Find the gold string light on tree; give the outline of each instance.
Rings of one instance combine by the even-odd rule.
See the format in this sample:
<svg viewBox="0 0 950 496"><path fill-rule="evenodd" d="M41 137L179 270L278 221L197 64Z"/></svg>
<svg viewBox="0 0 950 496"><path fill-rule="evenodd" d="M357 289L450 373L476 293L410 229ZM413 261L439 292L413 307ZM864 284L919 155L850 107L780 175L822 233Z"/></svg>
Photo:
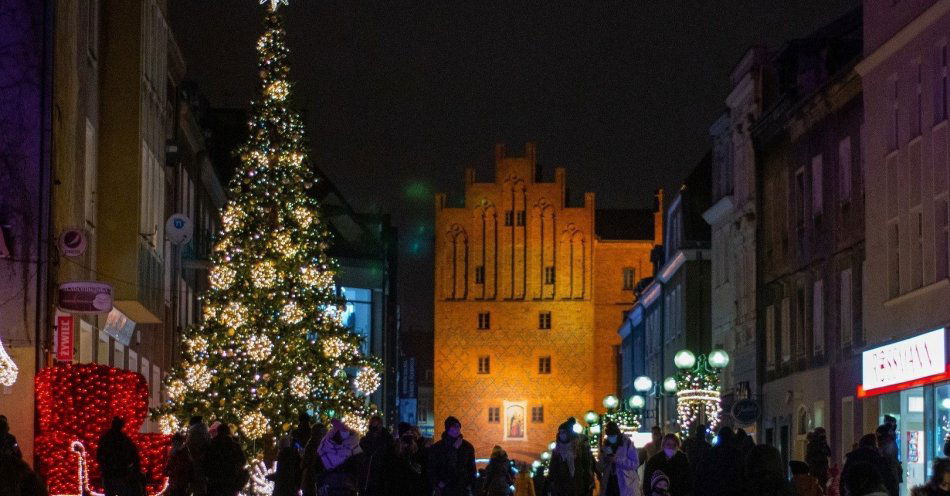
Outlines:
<svg viewBox="0 0 950 496"><path fill-rule="evenodd" d="M296 422L299 414L306 411L326 422L336 416L358 431L365 431L366 419L376 412L365 396L380 386L379 360L360 354L360 337L343 325L344 305L336 290L337 261L328 255L331 232L326 222L321 222L321 206L308 189L318 180L309 161L302 119L290 106L295 92L287 62L289 53L282 22L276 11L281 0L265 0L264 32L258 40L259 98L253 101L248 119L248 139L236 154L242 160L228 187L229 200L222 214L222 229L216 236L209 275L210 288L202 297L204 321L183 331L182 361L164 382L170 400L151 412L166 430L178 429L193 414L236 426L239 439L248 454L256 457Z"/></svg>

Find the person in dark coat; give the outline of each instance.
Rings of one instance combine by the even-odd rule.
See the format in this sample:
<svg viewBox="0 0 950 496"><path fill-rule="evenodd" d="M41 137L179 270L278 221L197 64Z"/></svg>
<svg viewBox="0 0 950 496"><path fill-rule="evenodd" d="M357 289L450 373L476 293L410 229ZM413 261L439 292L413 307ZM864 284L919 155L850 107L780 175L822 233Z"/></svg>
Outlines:
<svg viewBox="0 0 950 496"><path fill-rule="evenodd" d="M792 474L792 481L795 487L797 496L824 496L824 491L818 480L811 473L811 468L804 461L789 461L789 467Z"/></svg>
<svg viewBox="0 0 950 496"><path fill-rule="evenodd" d="M716 445L710 450L707 465L698 467L691 463L694 473L699 472L694 481L701 478L704 496L731 496L735 494L736 488L742 486L743 480L744 462L745 458L739 446L741 442L730 426L722 426L717 433L718 440Z"/></svg>
<svg viewBox="0 0 950 496"><path fill-rule="evenodd" d="M426 472L426 454L419 441L417 432L409 423L401 423L397 426L398 440L384 450L379 450L373 458L380 458L378 465L377 473L381 474L381 480L375 482L367 493L372 496L431 496L432 492L428 480Z"/></svg>
<svg viewBox="0 0 950 496"><path fill-rule="evenodd" d="M821 487L825 487L828 479L828 472L829 460L832 454L831 449L827 441L827 434L824 428L818 426L813 432L809 433L807 439L805 463L809 466L810 474L817 479Z"/></svg>
<svg viewBox="0 0 950 496"><path fill-rule="evenodd" d="M700 482L706 480L709 476L714 475L708 472L712 447L706 439L707 426L703 424L697 424L693 426L690 438L683 442L682 450L686 455L692 469L693 481L693 487L699 487Z"/></svg>
<svg viewBox="0 0 950 496"><path fill-rule="evenodd" d="M191 492L191 488L194 478L194 465L189 454L187 449L184 445L185 441L185 436L181 433L176 433L171 440L171 448L164 472L168 479L168 487L165 493L170 496L188 496Z"/></svg>
<svg viewBox="0 0 950 496"><path fill-rule="evenodd" d="M843 496L884 496L888 494L881 480L881 471L879 467L876 467L871 463L864 461L861 461L852 463L847 472L842 474L841 483L841 491Z"/></svg>
<svg viewBox="0 0 950 496"><path fill-rule="evenodd" d="M393 440L391 433L383 426L383 419L379 416L374 416L370 418L368 430L365 436L360 440L360 447L367 458L371 458L376 450L391 447Z"/></svg>
<svg viewBox="0 0 950 496"><path fill-rule="evenodd" d="M693 481L692 472L688 458L680 449L680 440L674 433L667 433L663 438L661 451L648 460L644 470L644 474L653 474L658 471L666 475L670 482L669 493L673 496L693 496ZM651 489L649 480L645 475L643 483L643 493L648 495Z"/></svg>
<svg viewBox="0 0 950 496"><path fill-rule="evenodd" d="M496 445L493 449L487 466L485 470L484 481L484 485L482 495L487 496L508 496L511 492L511 488L514 483L514 479L509 458L504 449Z"/></svg>
<svg viewBox="0 0 950 496"><path fill-rule="evenodd" d="M891 477L898 487L903 480L903 474L902 465L899 459L899 450L896 439L896 418L892 424L889 420L877 428L876 435L879 452L886 462L887 466L891 473ZM888 491L891 496L898 496L898 492L890 485L887 486ZM889 478L884 480L886 484L890 482Z"/></svg>
<svg viewBox="0 0 950 496"><path fill-rule="evenodd" d="M216 434L207 447L204 463L204 470L208 485L208 495L213 496L234 496L242 489L249 479L245 467L247 462L245 454L236 440L231 436L229 425L221 423L216 429Z"/></svg>
<svg viewBox="0 0 950 496"><path fill-rule="evenodd" d="M22 458L22 454L15 436L10 433L10 427L6 416L0 415L0 456L11 456L17 458Z"/></svg>
<svg viewBox="0 0 950 496"><path fill-rule="evenodd" d="M197 415L191 417L187 431L184 445L192 462L194 470L193 479L191 486L192 493L196 496L203 496L207 494L207 480L204 473L204 456L211 439L208 427L203 421L203 417Z"/></svg>
<svg viewBox="0 0 950 496"><path fill-rule="evenodd" d="M301 491L303 496L316 496L317 492L317 482L320 475L323 471L323 466L318 451L319 445L327 432L327 428L321 422L312 427L310 439L305 444L302 460Z"/></svg>
<svg viewBox="0 0 950 496"><path fill-rule="evenodd" d="M741 490L735 493L745 496L796 496L795 487L787 478L787 469L777 448L765 444L755 446L747 456L745 466L745 482Z"/></svg>
<svg viewBox="0 0 950 496"><path fill-rule="evenodd" d="M8 454L0 454L0 496L48 496L47 487L43 481L19 456L15 456Z"/></svg>
<svg viewBox="0 0 950 496"><path fill-rule="evenodd" d="M464 440L461 431L461 424L455 417L449 416L444 423L445 429L440 440L430 448L428 465L430 483L436 496L469 496L476 472L474 447L468 441Z"/></svg>
<svg viewBox="0 0 950 496"><path fill-rule="evenodd" d="M144 477L141 471L139 454L137 448L128 436L122 432L124 421L118 417L114 417L111 426L100 439L96 457L99 464L106 496L140 496L144 491Z"/></svg>
<svg viewBox="0 0 950 496"><path fill-rule="evenodd" d="M301 456L296 446L297 442L293 435L291 436L284 436L278 443L278 457L276 463L276 470L266 477L274 482L273 496L297 496L301 485Z"/></svg>
<svg viewBox="0 0 950 496"><path fill-rule="evenodd" d="M554 496L590 496L595 485L594 468L594 461L587 438L579 435L574 430L577 421L572 417L558 427L556 445L551 456L546 483L545 495Z"/></svg>
<svg viewBox="0 0 950 496"><path fill-rule="evenodd" d="M875 434L868 434L859 439L858 448L847 454L845 464L842 471L840 489L843 496L848 496L844 489L845 483L851 477L849 472L856 463L866 463L875 468L878 472L878 478L890 496L897 496L899 493L899 485L888 462L879 452L877 444L877 438Z"/></svg>
<svg viewBox="0 0 950 496"><path fill-rule="evenodd" d="M944 458L938 458L934 461L933 468L933 474L926 485L916 487L911 491L910 496L950 496L950 459Z"/></svg>

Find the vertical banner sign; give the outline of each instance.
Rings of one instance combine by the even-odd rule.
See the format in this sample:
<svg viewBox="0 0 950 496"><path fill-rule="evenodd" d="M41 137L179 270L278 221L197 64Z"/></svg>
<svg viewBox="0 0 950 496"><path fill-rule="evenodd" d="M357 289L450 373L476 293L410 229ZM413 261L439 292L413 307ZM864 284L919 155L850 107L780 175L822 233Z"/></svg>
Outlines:
<svg viewBox="0 0 950 496"><path fill-rule="evenodd" d="M72 362L73 356L73 340L74 316L70 315L57 315L57 330L56 335L57 339L56 348L56 360L64 362Z"/></svg>

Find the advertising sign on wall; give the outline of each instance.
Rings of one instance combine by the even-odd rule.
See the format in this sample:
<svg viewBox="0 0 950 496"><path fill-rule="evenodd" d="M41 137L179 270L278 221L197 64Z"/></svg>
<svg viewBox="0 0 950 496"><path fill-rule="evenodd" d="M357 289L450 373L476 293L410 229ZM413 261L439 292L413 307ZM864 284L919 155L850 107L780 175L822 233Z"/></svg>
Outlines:
<svg viewBox="0 0 950 496"><path fill-rule="evenodd" d="M61 284L58 290L58 305L61 310L75 314L97 314L110 312L113 305L113 290L110 284L93 281L74 281Z"/></svg>
<svg viewBox="0 0 950 496"><path fill-rule="evenodd" d="M946 357L945 329L941 328L923 334L865 351L862 355L862 383L858 388L858 396L862 397L894 391L943 380L948 377Z"/></svg>
<svg viewBox="0 0 950 496"><path fill-rule="evenodd" d="M66 314L58 314L56 318L56 327L55 360L63 362L72 362L73 356L73 339L75 316Z"/></svg>

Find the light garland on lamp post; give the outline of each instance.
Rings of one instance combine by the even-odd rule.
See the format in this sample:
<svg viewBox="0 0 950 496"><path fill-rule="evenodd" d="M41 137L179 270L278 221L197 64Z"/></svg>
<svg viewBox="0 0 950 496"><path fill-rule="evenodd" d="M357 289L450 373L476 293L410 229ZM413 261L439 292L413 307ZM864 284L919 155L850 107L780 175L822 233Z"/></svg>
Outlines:
<svg viewBox="0 0 950 496"><path fill-rule="evenodd" d="M697 357L689 350L681 350L675 354L674 363L679 370L675 376L677 407L680 431L683 436L688 436L690 428L698 422L706 424L707 433L714 432L720 420L721 400L719 371L729 364L729 356L724 350L718 349L711 352L708 357L704 354Z"/></svg>

